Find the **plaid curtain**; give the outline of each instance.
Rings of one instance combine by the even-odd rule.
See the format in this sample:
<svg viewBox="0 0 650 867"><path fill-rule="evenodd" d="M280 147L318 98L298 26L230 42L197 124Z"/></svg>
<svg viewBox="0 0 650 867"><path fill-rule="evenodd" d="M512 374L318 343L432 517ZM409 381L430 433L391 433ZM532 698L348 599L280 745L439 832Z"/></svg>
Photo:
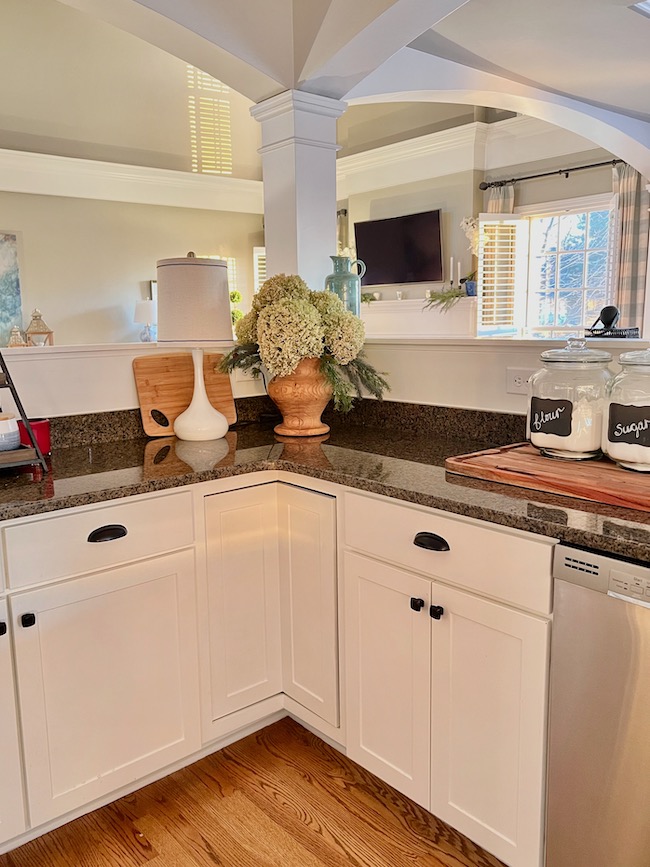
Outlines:
<svg viewBox="0 0 650 867"><path fill-rule="evenodd" d="M613 191L618 194L618 217L620 233L618 247L618 275L616 297L616 305L621 313L620 327L641 327L643 322L646 277L648 254L649 230L648 210L650 206L650 196L645 188L646 182L636 170L623 162L613 167Z"/></svg>
<svg viewBox="0 0 650 867"><path fill-rule="evenodd" d="M487 213L495 213L504 214L513 213L515 193L513 183L499 187L491 187L487 204Z"/></svg>

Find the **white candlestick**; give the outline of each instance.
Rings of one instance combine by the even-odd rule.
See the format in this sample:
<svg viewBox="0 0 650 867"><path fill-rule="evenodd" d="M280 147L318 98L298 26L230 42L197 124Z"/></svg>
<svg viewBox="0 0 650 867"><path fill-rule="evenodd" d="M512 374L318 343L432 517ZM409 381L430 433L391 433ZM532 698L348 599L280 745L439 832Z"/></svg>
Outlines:
<svg viewBox="0 0 650 867"><path fill-rule="evenodd" d="M458 284L458 286L460 286L461 274L461 266L460 259L457 264Z"/></svg>
<svg viewBox="0 0 650 867"><path fill-rule="evenodd" d="M454 258L452 255L450 258L450 268L449 272L450 276L450 283L453 283L453 274Z"/></svg>

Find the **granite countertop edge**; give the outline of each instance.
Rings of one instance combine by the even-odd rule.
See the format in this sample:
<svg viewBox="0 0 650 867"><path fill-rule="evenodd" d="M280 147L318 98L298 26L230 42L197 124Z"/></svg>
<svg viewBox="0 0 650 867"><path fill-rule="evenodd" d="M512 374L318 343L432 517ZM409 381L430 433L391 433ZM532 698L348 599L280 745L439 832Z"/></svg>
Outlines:
<svg viewBox="0 0 650 867"><path fill-rule="evenodd" d="M650 558L650 546L643 543L546 521L457 500L453 500L434 494L402 488L336 470L320 469L285 460L264 459L243 464L184 474L62 496L53 499L0 505L0 521L6 521L48 514L66 509L79 507L207 482L265 471L282 471L388 497L393 499L458 515L568 543L575 546L648 562Z"/></svg>

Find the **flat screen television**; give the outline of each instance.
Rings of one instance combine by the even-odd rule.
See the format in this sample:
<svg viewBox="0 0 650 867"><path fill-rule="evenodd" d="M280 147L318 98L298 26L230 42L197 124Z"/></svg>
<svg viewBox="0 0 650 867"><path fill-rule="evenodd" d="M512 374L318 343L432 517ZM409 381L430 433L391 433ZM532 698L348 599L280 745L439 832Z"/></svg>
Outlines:
<svg viewBox="0 0 650 867"><path fill-rule="evenodd" d="M366 264L366 272L361 281L363 285L433 282L443 281L440 209L390 218L355 223L354 227L357 256Z"/></svg>

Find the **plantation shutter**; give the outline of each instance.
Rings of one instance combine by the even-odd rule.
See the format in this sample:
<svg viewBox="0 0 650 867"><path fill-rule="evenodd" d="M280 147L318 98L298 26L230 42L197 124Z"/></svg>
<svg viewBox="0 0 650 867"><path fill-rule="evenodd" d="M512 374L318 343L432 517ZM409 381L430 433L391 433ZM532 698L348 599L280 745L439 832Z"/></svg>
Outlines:
<svg viewBox="0 0 650 867"><path fill-rule="evenodd" d="M267 280L266 256L265 247L254 247L253 250L254 287L254 292L258 292L262 285Z"/></svg>
<svg viewBox="0 0 650 867"><path fill-rule="evenodd" d="M512 214L479 214L478 316L477 329L478 336L512 335L524 327L527 283L528 237L528 219Z"/></svg>
<svg viewBox="0 0 650 867"><path fill-rule="evenodd" d="M188 63L187 69L188 103L192 157L192 171L208 174L232 175L232 149L230 87Z"/></svg>

